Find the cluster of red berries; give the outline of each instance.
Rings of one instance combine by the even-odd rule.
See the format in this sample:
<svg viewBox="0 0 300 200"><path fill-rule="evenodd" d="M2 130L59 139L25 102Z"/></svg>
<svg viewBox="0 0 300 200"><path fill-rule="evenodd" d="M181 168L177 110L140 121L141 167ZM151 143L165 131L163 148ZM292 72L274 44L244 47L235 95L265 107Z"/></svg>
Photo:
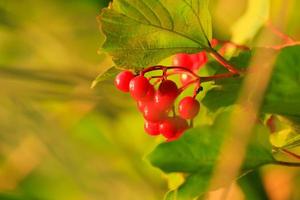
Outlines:
<svg viewBox="0 0 300 200"><path fill-rule="evenodd" d="M137 102L138 110L142 113L145 120L144 128L147 133L154 136L161 134L169 141L175 140L181 136L185 130L189 128L188 120L192 120L198 113L200 108L200 103L196 100L196 96L199 91L200 85L200 78L194 73L207 61L206 54L201 52L197 54L180 54L176 55L173 62L175 66L171 67L166 67L160 66L150 67L142 71L138 75L134 75L131 71L123 71L116 76L115 85L118 89L124 92L129 92L133 98ZM176 99L186 87L193 83L198 83L196 88L198 88L193 96L188 96L181 99L178 105L178 115L176 115L174 105ZM180 89L173 81L168 79L168 75L179 74L183 85ZM145 73L155 70L162 70L163 75L154 77L145 77ZM157 78L156 82L152 84L150 81L153 78ZM167 70L173 70L173 73L167 74ZM183 78L183 73L188 77L187 79ZM158 87L154 86L159 83Z"/></svg>
<svg viewBox="0 0 300 200"><path fill-rule="evenodd" d="M174 59L173 60L173 65L176 66L180 66L190 70L197 74L199 69L204 66L207 62L208 60L207 55L205 51L203 51L196 54L185 54L183 53L175 55ZM193 77L187 73L181 73L180 76L180 80L182 84L185 84L189 82L193 79Z"/></svg>

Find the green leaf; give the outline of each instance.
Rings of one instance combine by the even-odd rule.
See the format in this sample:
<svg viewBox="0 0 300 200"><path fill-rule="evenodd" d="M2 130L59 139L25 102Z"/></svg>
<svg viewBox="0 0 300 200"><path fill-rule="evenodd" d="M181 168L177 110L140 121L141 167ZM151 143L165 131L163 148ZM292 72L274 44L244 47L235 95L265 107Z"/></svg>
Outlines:
<svg viewBox="0 0 300 200"><path fill-rule="evenodd" d="M92 81L91 88L97 87L96 86L97 84L106 80L113 79L117 74L121 72L121 70L114 67L112 67L103 72L99 74L93 82Z"/></svg>
<svg viewBox="0 0 300 200"><path fill-rule="evenodd" d="M264 186L262 178L258 170L255 170L251 172L242 177L238 180L238 183L246 197L245 199L254 200L263 200L268 199L268 196L264 188Z"/></svg>
<svg viewBox="0 0 300 200"><path fill-rule="evenodd" d="M111 55L116 65L122 68L137 69L156 64L163 59L177 53L183 52L190 53L194 53L210 47L209 42L212 37L211 19L208 7L208 0L114 0L110 8L103 9L99 19L102 31L106 35L106 40L102 48Z"/></svg>
<svg viewBox="0 0 300 200"><path fill-rule="evenodd" d="M264 101L262 107L262 112L290 116L300 116L300 46L293 46L282 49L277 58L272 77L265 95ZM203 101L204 104L212 111L222 107L234 104L236 100L242 84L242 79L240 78L220 80L215 82L215 86L212 90L208 91ZM235 66L248 66L248 63L251 57L251 52L241 53L240 57L233 58L231 62L235 63Z"/></svg>
<svg viewBox="0 0 300 200"><path fill-rule="evenodd" d="M217 117L217 118L214 124L210 126L208 125L188 130L182 138L176 141L167 143L163 143L157 146L155 150L148 156L148 158L152 165L159 168L166 173L175 172L181 172L188 173L189 175L184 183L180 186L176 192L171 192L167 194L166 199L174 199L174 194L177 199L191 199L200 195L206 192L211 176L217 160L220 154L220 147L224 140L228 135L228 126L229 114L225 113ZM248 146L246 156L240 173L248 172L262 165L274 162L271 150L271 146L268 139L268 129L258 124L253 132L253 136Z"/></svg>

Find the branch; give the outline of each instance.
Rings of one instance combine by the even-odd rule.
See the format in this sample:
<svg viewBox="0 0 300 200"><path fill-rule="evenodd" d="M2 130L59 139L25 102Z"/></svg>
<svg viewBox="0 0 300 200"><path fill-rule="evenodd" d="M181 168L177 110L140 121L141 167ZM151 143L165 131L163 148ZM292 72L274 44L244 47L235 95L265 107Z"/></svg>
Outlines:
<svg viewBox="0 0 300 200"><path fill-rule="evenodd" d="M273 163L272 164L276 165L280 165L290 167L300 167L300 163L289 162L281 161L276 161Z"/></svg>

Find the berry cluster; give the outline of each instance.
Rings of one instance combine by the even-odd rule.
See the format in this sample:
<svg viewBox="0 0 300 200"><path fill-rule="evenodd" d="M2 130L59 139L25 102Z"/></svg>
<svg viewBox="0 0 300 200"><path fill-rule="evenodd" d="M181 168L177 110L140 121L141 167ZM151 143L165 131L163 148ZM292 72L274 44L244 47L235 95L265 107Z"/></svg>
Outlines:
<svg viewBox="0 0 300 200"><path fill-rule="evenodd" d="M124 71L118 74L115 80L115 86L120 90L124 92L129 92L133 98L137 103L138 108L145 120L144 127L147 133L154 136L162 134L169 142L180 137L185 130L189 128L188 120L191 120L191 126L193 118L197 115L200 109L200 103L196 100L196 96L201 89L200 82L200 78L196 73L200 67L204 65L207 61L207 58L205 52L196 54L179 54L174 57L174 66L171 67L157 66L150 67L142 71L138 75L134 75L131 71ZM181 99L178 105L178 115L176 114L175 103L178 96L191 84L196 84L195 91L193 96L187 96ZM175 74L180 75L182 84L182 87L179 88L175 82L169 79L170 76ZM146 77L145 74L159 69L163 75ZM152 83L150 82L154 79L157 79Z"/></svg>
<svg viewBox="0 0 300 200"><path fill-rule="evenodd" d="M192 71L195 73L197 73L199 69L205 65L207 63L208 59L206 53L205 51L195 54L183 54L185 53L178 54L174 57L173 61L173 65L176 66L183 67ZM182 84L185 84L189 82L194 78L187 73L183 73L181 74L180 75L180 80Z"/></svg>

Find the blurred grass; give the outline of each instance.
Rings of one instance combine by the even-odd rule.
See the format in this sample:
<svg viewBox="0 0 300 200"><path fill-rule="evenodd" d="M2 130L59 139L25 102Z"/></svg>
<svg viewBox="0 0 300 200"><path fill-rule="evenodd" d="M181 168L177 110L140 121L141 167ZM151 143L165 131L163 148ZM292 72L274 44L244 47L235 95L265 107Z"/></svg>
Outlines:
<svg viewBox="0 0 300 200"><path fill-rule="evenodd" d="M111 82L104 83L92 91L89 86L97 74L113 64L105 54L98 55L97 52L104 38L99 31L96 18L101 8L107 5L108 1L97 0L77 1L70 2L66 1L51 0L38 1L32 0L20 1L5 0L0 2L0 159L0 199L47 199L51 200L116 199L160 199L166 186L162 182L159 172L154 170L147 163L142 160L144 153L153 147L155 141L151 140L144 134L140 134L143 129L142 120L136 111L132 102L113 88Z"/></svg>

